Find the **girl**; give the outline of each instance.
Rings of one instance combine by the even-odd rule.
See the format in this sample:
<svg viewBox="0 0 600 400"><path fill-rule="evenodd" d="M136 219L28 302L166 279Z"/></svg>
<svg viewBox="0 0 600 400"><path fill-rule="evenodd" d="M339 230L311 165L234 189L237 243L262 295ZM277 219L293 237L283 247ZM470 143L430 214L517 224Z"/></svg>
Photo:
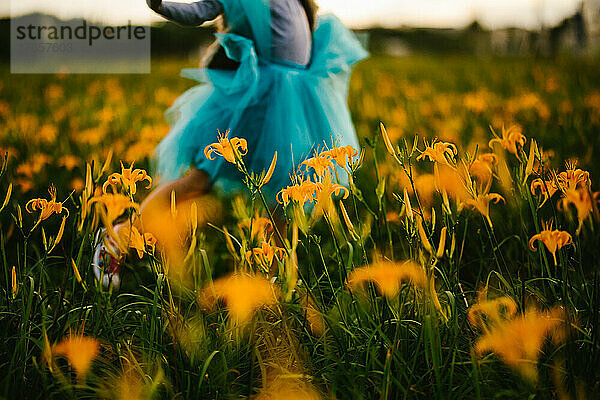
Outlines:
<svg viewBox="0 0 600 400"><path fill-rule="evenodd" d="M267 198L274 200L277 191L289 184L290 173L319 147L332 142L333 137L340 146L359 147L346 102L351 66L368 56L353 34L332 15L316 17L316 7L312 0L205 0L192 3L163 2L159 0L146 0L151 9L168 19L184 25L196 26L222 15L227 29L217 34L216 52L205 68L182 70L182 76L204 83L183 93L165 115L173 128L156 149L156 171L162 184L140 205L141 218L159 203L167 203L172 190L180 201L205 194L212 185L229 192L241 182L237 167L220 157L209 161L203 150L216 140L218 132L246 139L248 151L244 161L249 170L259 173L269 167L275 151L278 155L277 166L271 180L264 188ZM106 264L108 253L103 243L96 250L96 270L99 277L103 266L106 279L117 282L120 261L112 259Z"/></svg>

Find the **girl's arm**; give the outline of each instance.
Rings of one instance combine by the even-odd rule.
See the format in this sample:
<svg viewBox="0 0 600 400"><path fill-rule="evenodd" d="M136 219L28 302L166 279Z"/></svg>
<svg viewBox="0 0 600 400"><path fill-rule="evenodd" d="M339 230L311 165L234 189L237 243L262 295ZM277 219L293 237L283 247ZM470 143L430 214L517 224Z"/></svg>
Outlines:
<svg viewBox="0 0 600 400"><path fill-rule="evenodd" d="M214 19L224 12L222 4L217 0L206 0L198 1L193 3L161 2L161 0L146 0L149 7L156 12L166 18L182 25L193 26L197 26L203 23Z"/></svg>

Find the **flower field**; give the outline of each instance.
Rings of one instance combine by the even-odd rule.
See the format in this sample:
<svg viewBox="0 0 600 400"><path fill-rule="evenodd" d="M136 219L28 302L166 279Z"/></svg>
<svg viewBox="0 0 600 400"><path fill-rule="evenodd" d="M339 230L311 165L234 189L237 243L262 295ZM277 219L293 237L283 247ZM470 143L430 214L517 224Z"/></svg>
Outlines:
<svg viewBox="0 0 600 400"><path fill-rule="evenodd" d="M243 158L254 151L243 139L214 131L215 142L203 151L211 159L222 157L241 171L245 191L180 199L172 192L171 201L141 216L140 204L161 179L153 174L151 158L155 146L169 131L163 112L193 83L177 76L185 61L172 59L154 60L152 75L11 75L7 66L0 66L0 266L0 398L213 399L595 399L600 389L600 166L594 157L600 152L600 69L590 60L486 59L418 56L401 59L374 57L357 66L350 86L349 103L362 148L339 147L334 137L300 165L290 184L271 198L263 191L278 163L276 153L267 171L247 171ZM113 256L126 258L117 280L106 267L97 280L92 263L96 246L103 241L116 243Z"/></svg>

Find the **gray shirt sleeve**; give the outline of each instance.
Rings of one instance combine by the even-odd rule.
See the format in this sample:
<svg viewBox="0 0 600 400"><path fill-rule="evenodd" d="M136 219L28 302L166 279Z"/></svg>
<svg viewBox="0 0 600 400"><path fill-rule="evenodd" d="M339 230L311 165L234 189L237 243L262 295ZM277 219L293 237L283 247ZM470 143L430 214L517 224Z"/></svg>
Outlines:
<svg viewBox="0 0 600 400"><path fill-rule="evenodd" d="M222 4L217 0L204 0L191 3L180 3L167 1L162 3L162 8L154 10L166 18L182 25L193 26L197 26L207 21L213 20L223 13L224 11Z"/></svg>

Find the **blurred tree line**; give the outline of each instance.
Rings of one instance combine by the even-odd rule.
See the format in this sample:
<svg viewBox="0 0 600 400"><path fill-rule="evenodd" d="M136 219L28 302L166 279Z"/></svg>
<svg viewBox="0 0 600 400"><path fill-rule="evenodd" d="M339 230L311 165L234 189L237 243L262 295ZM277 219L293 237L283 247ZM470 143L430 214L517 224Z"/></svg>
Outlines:
<svg viewBox="0 0 600 400"><path fill-rule="evenodd" d="M403 27L398 29L389 29L376 27L357 31L360 39L373 54L388 54L400 56L410 54L432 54L495 55L515 55L554 56L562 54L596 54L600 50L598 44L600 40L588 37L581 11L580 11L553 27L543 27L538 30L527 30L519 28L506 28L494 30L488 30L476 21L461 29ZM214 26L198 28L180 26L169 21L151 26L151 47L153 56L193 56L198 59L201 51L213 41ZM10 18L0 20L0 62L10 62ZM56 23L60 24L60 20L56 19Z"/></svg>

